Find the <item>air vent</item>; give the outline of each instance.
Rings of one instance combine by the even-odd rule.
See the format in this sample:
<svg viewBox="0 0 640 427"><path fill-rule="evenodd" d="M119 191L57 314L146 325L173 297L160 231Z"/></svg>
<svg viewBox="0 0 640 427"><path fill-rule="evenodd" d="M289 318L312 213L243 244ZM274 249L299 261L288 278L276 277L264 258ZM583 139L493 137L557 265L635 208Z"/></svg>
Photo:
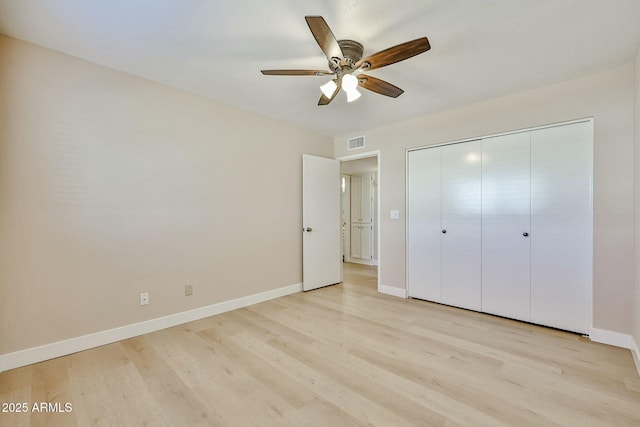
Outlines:
<svg viewBox="0 0 640 427"><path fill-rule="evenodd" d="M365 137L363 136L352 138L347 140L347 150L352 150L361 149L365 147Z"/></svg>

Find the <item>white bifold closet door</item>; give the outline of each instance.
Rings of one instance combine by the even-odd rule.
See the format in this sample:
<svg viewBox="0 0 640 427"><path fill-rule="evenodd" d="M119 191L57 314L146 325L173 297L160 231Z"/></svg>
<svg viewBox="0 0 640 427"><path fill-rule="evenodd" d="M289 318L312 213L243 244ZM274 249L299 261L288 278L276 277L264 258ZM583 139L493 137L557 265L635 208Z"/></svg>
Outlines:
<svg viewBox="0 0 640 427"><path fill-rule="evenodd" d="M412 151L408 153L407 271L409 296L587 334L591 326L591 305L593 230L592 196L593 152L593 122L589 120L485 138L478 140Z"/></svg>
<svg viewBox="0 0 640 427"><path fill-rule="evenodd" d="M479 311L481 307L481 229L480 213L481 207L481 153L479 140L469 143L438 147L412 152L408 159L409 178L408 185L409 196L408 201L408 279L410 296Z"/></svg>
<svg viewBox="0 0 640 427"><path fill-rule="evenodd" d="M479 311L481 304L481 141L466 142L442 147L442 223L441 227L442 249L442 303Z"/></svg>
<svg viewBox="0 0 640 427"><path fill-rule="evenodd" d="M592 248L592 199L593 125L591 121L531 131L531 202L532 212L531 237L531 321L537 323L588 334L591 320Z"/></svg>
<svg viewBox="0 0 640 427"><path fill-rule="evenodd" d="M527 321L531 319L530 305L530 132L519 133L483 139L482 144L482 311L503 316Z"/></svg>
<svg viewBox="0 0 640 427"><path fill-rule="evenodd" d="M372 196L373 186L373 175L370 173L362 175L351 175L351 181L350 193L351 197L350 201L351 221L353 223L371 223L373 220L373 200Z"/></svg>
<svg viewBox="0 0 640 427"><path fill-rule="evenodd" d="M441 174L442 158L442 147L427 149L411 152L408 157L408 195L407 210L408 214L407 233L408 258L407 263L408 289L411 297L437 302L442 302L441 271L442 256L441 251L441 224L442 216L441 209L442 179Z"/></svg>

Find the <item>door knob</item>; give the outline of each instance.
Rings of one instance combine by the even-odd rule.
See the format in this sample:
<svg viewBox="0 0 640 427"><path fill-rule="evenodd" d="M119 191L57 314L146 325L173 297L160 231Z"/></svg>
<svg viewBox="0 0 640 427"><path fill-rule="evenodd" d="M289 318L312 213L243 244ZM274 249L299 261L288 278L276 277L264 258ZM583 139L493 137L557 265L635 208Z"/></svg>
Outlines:
<svg viewBox="0 0 640 427"><path fill-rule="evenodd" d="M526 232L525 231L522 235L525 237L528 237L529 234Z"/></svg>
<svg viewBox="0 0 640 427"><path fill-rule="evenodd" d="M308 227L303 231L310 232L312 231L312 228L311 227Z"/></svg>
<svg viewBox="0 0 640 427"><path fill-rule="evenodd" d="M447 231L444 229L442 231L443 234L446 234Z"/></svg>

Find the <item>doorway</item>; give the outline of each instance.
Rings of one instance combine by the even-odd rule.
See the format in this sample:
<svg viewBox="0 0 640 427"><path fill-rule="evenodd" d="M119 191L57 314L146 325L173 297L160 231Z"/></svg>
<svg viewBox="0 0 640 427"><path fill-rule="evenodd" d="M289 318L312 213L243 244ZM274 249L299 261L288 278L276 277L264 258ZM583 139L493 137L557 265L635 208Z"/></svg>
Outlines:
<svg viewBox="0 0 640 427"><path fill-rule="evenodd" d="M379 287L380 244L379 221L379 207L380 193L379 178L380 174L379 161L379 152L370 152L338 158L341 162L341 227L343 270L348 277L350 271L358 275L365 273L369 282Z"/></svg>

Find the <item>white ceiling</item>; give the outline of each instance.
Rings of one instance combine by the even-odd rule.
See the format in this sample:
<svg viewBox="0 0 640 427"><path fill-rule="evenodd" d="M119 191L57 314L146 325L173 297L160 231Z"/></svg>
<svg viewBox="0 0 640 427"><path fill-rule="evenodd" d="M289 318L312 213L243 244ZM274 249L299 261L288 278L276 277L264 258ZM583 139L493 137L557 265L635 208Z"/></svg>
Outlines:
<svg viewBox="0 0 640 427"><path fill-rule="evenodd" d="M269 0L0 0L0 33L270 117L333 136L355 132L582 75L631 62L640 40L640 0ZM369 73L403 88L406 92L395 100L365 90L360 100L348 105L343 93L328 106L318 107L319 86L329 78L262 76L259 69L299 68L326 69L326 60L306 25L304 15L323 15L338 39L355 39L364 44L365 56L397 44L427 35L433 48L421 55Z"/></svg>

